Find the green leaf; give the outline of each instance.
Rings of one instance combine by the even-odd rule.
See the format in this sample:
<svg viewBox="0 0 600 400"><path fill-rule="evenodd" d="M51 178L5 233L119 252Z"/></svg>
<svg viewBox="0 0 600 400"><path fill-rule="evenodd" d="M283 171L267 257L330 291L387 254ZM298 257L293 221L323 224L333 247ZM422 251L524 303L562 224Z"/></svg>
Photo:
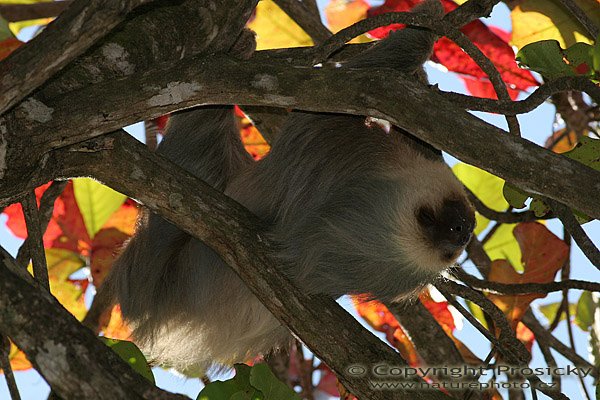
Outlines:
<svg viewBox="0 0 600 400"><path fill-rule="evenodd" d="M155 383L155 380L151 369L146 359L138 347L133 343L129 341L100 337L101 340L116 353L136 371L150 382Z"/></svg>
<svg viewBox="0 0 600 400"><path fill-rule="evenodd" d="M535 216L540 218L547 214L551 211L551 208L542 200L538 198L534 198L531 203L530 206L530 210L534 212Z"/></svg>
<svg viewBox="0 0 600 400"><path fill-rule="evenodd" d="M503 195L505 199L512 207L517 209L521 209L525 207L525 201L531 196L525 192L506 182L505 183L502 190L503 191Z"/></svg>
<svg viewBox="0 0 600 400"><path fill-rule="evenodd" d="M554 302L552 303L546 304L539 306L539 310L545 317L549 323L553 321L559 309L561 302ZM569 303L569 311L570 315L576 315L576 304ZM565 320L566 313L561 313L560 321Z"/></svg>
<svg viewBox="0 0 600 400"><path fill-rule="evenodd" d="M205 386L198 396L196 400L230 400L235 393L239 392L239 388L233 380L228 380L226 381L216 381L212 382Z"/></svg>
<svg viewBox="0 0 600 400"><path fill-rule="evenodd" d="M14 38L14 36L9 27L9 25L7 21L0 17L0 41L2 41L10 38Z"/></svg>
<svg viewBox="0 0 600 400"><path fill-rule="evenodd" d="M257 364L252 367L250 374L250 382L252 386L261 391L264 395L264 400L300 400L300 397L290 388L282 382L277 379L266 364Z"/></svg>
<svg viewBox="0 0 600 400"><path fill-rule="evenodd" d="M587 332L590 328L593 322L594 316L594 312L596 308L592 297L592 293L588 291L583 291L577 303L575 315L575 322L582 330Z"/></svg>
<svg viewBox="0 0 600 400"><path fill-rule="evenodd" d="M586 43L579 42L574 44L565 50L564 54L569 63L570 67L579 75L587 75L591 76L594 74L593 67L593 46Z"/></svg>
<svg viewBox="0 0 600 400"><path fill-rule="evenodd" d="M582 136L576 146L571 150L562 154L585 165L598 171L600 171L600 140L594 139L584 136Z"/></svg>
<svg viewBox="0 0 600 400"><path fill-rule="evenodd" d="M595 71L600 71L600 34L596 39L595 45L594 46L592 58L593 58L593 67Z"/></svg>
<svg viewBox="0 0 600 400"><path fill-rule="evenodd" d="M493 235L484 245L484 249L492 261L499 259L507 259L517 272L521 272L524 270L521 258L521 251L518 243L513 234L513 230L516 225L514 224L502 224Z"/></svg>
<svg viewBox="0 0 600 400"><path fill-rule="evenodd" d="M232 379L225 381L216 381L209 384L198 395L197 400L265 400L263 394L256 388L252 386L250 381L251 367L244 364L235 364L234 366L236 373Z"/></svg>
<svg viewBox="0 0 600 400"><path fill-rule="evenodd" d="M499 211L506 211L508 204L502 194L503 180L489 173L471 165L463 163L458 163L452 169L454 173L462 183L478 197L485 205L494 210ZM480 234L486 228L489 223L488 219L477 213L476 216L476 227L474 231L476 235Z"/></svg>
<svg viewBox="0 0 600 400"><path fill-rule="evenodd" d="M90 178L78 178L73 180L73 186L75 198L83 218L88 233L91 239L97 233L109 218L126 200L126 196L111 189Z"/></svg>
<svg viewBox="0 0 600 400"><path fill-rule="evenodd" d="M516 59L520 64L526 66L539 73L547 79L553 79L564 76L571 76L575 75L573 69L563 61L563 52L557 40L544 40L537 42L531 43L523 47L517 54Z"/></svg>

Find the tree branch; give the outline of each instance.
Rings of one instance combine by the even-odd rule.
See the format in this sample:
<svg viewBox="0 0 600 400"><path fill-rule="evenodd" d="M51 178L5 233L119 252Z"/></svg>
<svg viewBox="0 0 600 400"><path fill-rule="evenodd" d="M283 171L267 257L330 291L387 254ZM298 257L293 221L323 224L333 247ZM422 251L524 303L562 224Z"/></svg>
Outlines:
<svg viewBox="0 0 600 400"><path fill-rule="evenodd" d="M0 74L3 78L0 84L0 114L12 107L94 44L118 24L123 21L128 13L139 6L152 3L157 0L125 0L117 2L110 0L76 0L73 4L44 30L44 33L34 38L26 45L18 49L0 64Z"/></svg>
<svg viewBox="0 0 600 400"><path fill-rule="evenodd" d="M600 376L597 367L593 365L583 358L570 348L561 342L556 338L545 328L542 325L535 317L532 311L528 310L523 317L522 321L534 334L536 338L541 338L559 353L572 362L576 366L582 366L587 368L591 368L591 374L594 378L598 378Z"/></svg>
<svg viewBox="0 0 600 400"><path fill-rule="evenodd" d="M99 84L39 106L52 111L50 118L41 122L20 107L4 119L4 128L17 137L7 137L12 145L7 148L5 179L0 182L5 200L11 200L11 185L21 180L24 172L33 173L32 166L22 165L54 148L84 140L142 119L152 118L180 108L201 104L241 104L292 107L312 111L360 114L383 118L438 148L504 179L526 191L554 198L594 217L600 216L600 204L596 201L600 186L600 172L522 139L504 134L502 130L484 122L460 109L431 90L400 75L390 81L388 71L366 71L292 66L276 57L270 58L268 51L251 60L242 62L226 56L194 57L177 65L155 70L142 75ZM28 148L19 148L23 143L18 132L27 132ZM552 166L553 174L543 174L548 165ZM257 77L267 80L273 84L260 84ZM92 104L88 98L97 99ZM72 114L75 107L80 111Z"/></svg>
<svg viewBox="0 0 600 400"><path fill-rule="evenodd" d="M564 7L569 11L586 30L592 39L596 39L600 33L599 29L591 18L579 7L575 1L571 0L561 0L560 3Z"/></svg>
<svg viewBox="0 0 600 400"><path fill-rule="evenodd" d="M38 285L29 283L15 275L10 271L19 268L14 259L0 246L0 330L11 338L55 391L64 399L81 399L88 398L112 400L117 399L131 399L182 400L186 397L165 392L152 385L132 369L90 331L84 327L47 292Z"/></svg>
<svg viewBox="0 0 600 400"><path fill-rule="evenodd" d="M47 265L43 242L42 242L43 232L41 228L40 213L38 209L35 192L32 189L26 196L22 203L27 229L27 236L30 240L31 258L33 266L34 277L39 282L40 286L50 291Z"/></svg>
<svg viewBox="0 0 600 400"><path fill-rule="evenodd" d="M19 400L21 399L17 384L14 375L10 361L10 352L11 344L8 338L4 334L0 333L0 368L3 370L11 398L11 400Z"/></svg>
<svg viewBox="0 0 600 400"><path fill-rule="evenodd" d="M541 283L508 284L478 279L473 276L468 274L461 270L457 269L451 272L458 279L474 289L485 291L491 293L505 295L514 295L536 293L547 293L571 289L594 291L600 292L600 283L569 279L557 282Z"/></svg>
<svg viewBox="0 0 600 400"><path fill-rule="evenodd" d="M562 204L553 200L546 200L558 216L561 221L585 255L596 268L600 269L600 252L598 249L587 235L579 223L570 209Z"/></svg>
<svg viewBox="0 0 600 400"><path fill-rule="evenodd" d="M0 15L6 22L16 22L35 19L56 17L58 15L71 5L72 1L70 0L63 1L57 1L27 4L4 4L0 5Z"/></svg>
<svg viewBox="0 0 600 400"><path fill-rule="evenodd" d="M53 181L49 188L44 193L40 201L39 211L40 217L40 229L43 239L43 234L46 230L53 213L55 201L62 192L67 184L67 181ZM28 236L19 249L16 258L17 264L25 266L28 261L31 257L31 248L33 240L33 237Z"/></svg>
<svg viewBox="0 0 600 400"><path fill-rule="evenodd" d="M470 110L497 113L507 115L514 115L526 113L532 111L548 99L551 95L561 92L574 90L587 93L596 103L600 103L600 87L596 86L589 78L581 76L575 77L562 77L546 83L540 86L524 100L507 102L484 98L480 98L453 92L445 92L439 91L441 95L448 100Z"/></svg>

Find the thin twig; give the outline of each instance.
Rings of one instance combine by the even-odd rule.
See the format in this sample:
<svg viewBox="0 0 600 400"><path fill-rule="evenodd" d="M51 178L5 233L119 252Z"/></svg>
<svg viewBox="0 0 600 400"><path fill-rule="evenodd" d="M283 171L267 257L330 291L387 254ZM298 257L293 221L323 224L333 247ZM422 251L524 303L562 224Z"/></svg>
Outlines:
<svg viewBox="0 0 600 400"><path fill-rule="evenodd" d="M445 283L436 285L436 287L453 306L457 308L466 319L494 344L508 362L517 365L523 366L528 365L531 356L525 347L516 337L502 313L491 301L481 294L467 287L447 281ZM498 339L491 335L489 331L484 328L474 316L470 313L451 296L450 291L474 302L492 317L497 326L500 331L500 335ZM553 399L569 400L564 394L556 392L542 383L538 377L533 376L528 378L538 389ZM450 290L445 290L444 286L450 288Z"/></svg>
<svg viewBox="0 0 600 400"><path fill-rule="evenodd" d="M40 224L40 217L35 192L31 191L26 196L22 203L27 228L28 236L31 241L31 258L33 266L33 271L35 279L40 283L40 285L50 291L47 265L42 237L43 235Z"/></svg>
<svg viewBox="0 0 600 400"><path fill-rule="evenodd" d="M4 372L5 377L9 392L12 400L19 400L21 399L17 384L14 375L10 361L10 352L11 344L8 338L4 335L0 333L0 367Z"/></svg>
<svg viewBox="0 0 600 400"><path fill-rule="evenodd" d="M454 294L471 301L478 305L486 313L491 317L495 325L500 331L498 339L494 338L493 342L505 358L516 365L520 365L527 364L531 356L523 344L516 337L514 331L510 326L505 316L499 308L481 293L467 287L451 281L444 281L446 282L436 284L436 287L443 293L449 293Z"/></svg>
<svg viewBox="0 0 600 400"><path fill-rule="evenodd" d="M526 113L532 111L548 99L552 94L571 90L575 90L587 93L595 102L600 102L600 87L596 86L588 77L578 76L576 77L561 77L546 83L540 86L525 99L518 101L505 101L475 97L458 93L438 91L440 94L448 100L458 104L469 110L496 113L506 115L514 115Z"/></svg>
<svg viewBox="0 0 600 400"><path fill-rule="evenodd" d="M544 201L554 210L565 227L569 232L582 251L590 261L596 268L600 269L600 252L582 228L572 212L569 208L558 202L551 199L545 199Z"/></svg>
<svg viewBox="0 0 600 400"><path fill-rule="evenodd" d="M568 288L563 291L563 297L564 311L566 319L566 323L570 347L576 352L576 348L574 338L573 330L571 322L571 311L569 307ZM569 256L566 261L561 271L561 279L568 279L570 276L571 265ZM587 390L582 375L577 375L581 390L585 396L587 400L592 400ZM563 241L571 248L571 237L567 230L564 226L564 237Z"/></svg>
<svg viewBox="0 0 600 400"><path fill-rule="evenodd" d="M471 202L480 214L488 219L497 221L501 223L509 224L523 222L529 222L537 220L555 218L551 215L547 215L543 217L537 217L533 211L515 212L503 212L494 210L488 207L471 191L465 187L468 196Z"/></svg>
<svg viewBox="0 0 600 400"><path fill-rule="evenodd" d="M540 283L507 284L479 279L459 269L453 269L451 272L455 277L471 287L475 289L501 295L514 295L536 293L547 293L565 290L565 289L588 290L586 291L600 292L600 283L578 280L573 280L569 279L558 282Z"/></svg>
<svg viewBox="0 0 600 400"><path fill-rule="evenodd" d="M494 64L465 34L458 30L454 30L449 32L445 35L452 40L466 52L488 76L490 82L494 88L499 100L506 102L512 101L505 83L502 78L500 73ZM521 136L520 127L516 116L505 115L510 133L516 136Z"/></svg>
<svg viewBox="0 0 600 400"><path fill-rule="evenodd" d="M341 30L322 43L315 51L312 63L313 65L324 62L330 55L342 48L344 44L356 37L376 28L396 23L401 23L426 28L434 30L430 15L407 12L393 12L382 14L358 21L352 25Z"/></svg>
<svg viewBox="0 0 600 400"><path fill-rule="evenodd" d="M68 182L69 181L53 181L49 188L44 193L40 201L39 213L40 215L40 231L45 232L53 213L54 204L59 195L62 193ZM31 250L32 240L28 237L21 246L18 251L16 259L19 265L24 265L24 267L31 257Z"/></svg>
<svg viewBox="0 0 600 400"><path fill-rule="evenodd" d="M579 355L572 349L561 342L550 333L537 319L531 310L528 310L523 317L522 321L534 334L537 340L541 338L559 353L572 362L575 366L579 366L592 369L590 375L597 379L599 375L597 368Z"/></svg>
<svg viewBox="0 0 600 400"><path fill-rule="evenodd" d="M591 18L579 7L575 1L571 0L561 0L561 4L570 11L573 15L578 21L586 30L590 34L592 39L596 39L600 33L600 31Z"/></svg>
<svg viewBox="0 0 600 400"><path fill-rule="evenodd" d="M537 342L541 352L545 360L547 365L552 368L557 368L557 364L555 359L550 349L550 345L545 337L539 337L535 334L535 338ZM550 377L554 387L557 391L561 391L562 380L560 375L551 374Z"/></svg>
<svg viewBox="0 0 600 400"><path fill-rule="evenodd" d="M311 8L300 1L296 0L275 0L275 3L289 16L307 33L316 44L319 44L327 40L332 34L330 30L322 24L321 20L318 14L315 14Z"/></svg>
<svg viewBox="0 0 600 400"><path fill-rule="evenodd" d="M454 298L450 292L437 286L436 287L440 292L445 297L449 304L456 308L471 324L474 327L487 339L495 346L493 347L499 348L500 344L499 340L487 329L467 310Z"/></svg>

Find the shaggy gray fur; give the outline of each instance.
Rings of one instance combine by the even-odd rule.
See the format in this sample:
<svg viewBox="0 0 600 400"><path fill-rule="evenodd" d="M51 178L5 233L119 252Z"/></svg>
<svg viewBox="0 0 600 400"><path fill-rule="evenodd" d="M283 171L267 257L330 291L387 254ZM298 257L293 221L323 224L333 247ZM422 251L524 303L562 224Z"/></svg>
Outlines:
<svg viewBox="0 0 600 400"><path fill-rule="evenodd" d="M159 146L158 152L238 201L263 219L270 227L269 231L279 250L275 256L287 274L304 290L311 293L324 293L335 297L349 293L367 293L384 300L393 300L410 293L433 279L448 263L438 263L435 253L414 221L417 208L425 204L436 210L447 197L465 199L460 186L442 162L420 154L398 133L387 133L377 125L366 126L364 117L293 112L270 153L261 161L254 163L243 149L230 107L210 107L179 113L172 117L165 140ZM124 316L134 327L134 338L157 361L181 368L204 368L244 361L262 352L267 352L287 340L290 335L211 249L154 214L141 219L137 231L114 266L107 285L121 304ZM422 74L422 63L429 57L435 37L426 30L406 28L347 63L344 68L368 68L391 67L408 74ZM428 0L421 10L439 17L443 11L438 0Z"/></svg>

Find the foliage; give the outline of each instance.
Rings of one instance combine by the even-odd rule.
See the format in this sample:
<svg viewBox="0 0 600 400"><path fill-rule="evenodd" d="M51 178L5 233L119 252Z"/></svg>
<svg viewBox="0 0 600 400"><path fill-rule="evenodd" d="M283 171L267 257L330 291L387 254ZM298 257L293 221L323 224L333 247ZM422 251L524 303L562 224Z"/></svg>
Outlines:
<svg viewBox="0 0 600 400"><path fill-rule="evenodd" d="M133 233L139 206L132 200L88 178L79 178L69 182L54 204L50 221L43 237L52 294L80 321L86 314L85 299L92 294L87 285L100 286L121 247ZM478 20L469 23L460 29L492 62L499 72L512 99L540 85L540 78L546 82L562 77L584 76L596 81L600 78L600 41L590 37L573 16L550 1L527 0L518 3L511 11L513 30L508 32ZM502 223L491 220L477 212L476 235L491 263L485 281L508 284L551 283L568 262L570 249L565 240L559 238L540 222ZM493 211L506 212L527 207L538 217L546 216L550 208L541 199L473 166L460 163L453 167L454 173L474 195ZM202 400L295 399L300 398L293 390L277 379L265 364L250 366L237 364L234 379L209 383L197 397ZM262 0L248 25L257 33L258 50L313 45L312 38L271 0ZM398 350L411 366L422 366L426 361L401 325L383 303L354 295L354 306L361 318ZM497 95L488 77L472 58L448 38L443 37L436 43L432 60L460 78L464 83L466 91L474 96L495 99ZM569 126L556 126L554 132L549 132L550 149L600 171L600 141L589 137L598 132L597 121L591 120L582 133ZM598 302L590 291L583 291L576 304L557 302L543 304L538 308L549 321L565 319L568 314L580 329L590 333L591 357L596 357L597 366L599 313ZM335 32L364 18L390 12L411 10L418 0L386 0L382 5L372 6L367 0L331 0L325 10L329 28ZM486 293L487 298L503 312L515 334L531 350L535 337L522 322L524 315L536 301L547 296L548 292L533 292L526 294L507 295ZM455 336L462 319L447 301L437 299L435 291L424 290L419 299L455 344L467 364L478 365L483 362L474 355L470 343L464 343ZM303 363L309 365L309 382L313 373L319 378L311 389L335 396L341 395L334 373L323 362L315 366L312 359L306 359L299 349L290 360L288 374L291 383L300 384ZM144 377L153 382L154 377L143 355L131 342L105 338L106 343ZM268 153L269 146L249 119L238 109L241 133L248 151L257 159ZM11 24L0 18L0 61L23 44L13 35L26 25L49 23L48 19ZM7 229L21 240L28 236L21 205L17 203L4 209ZM128 339L130 331L123 323L117 305L100 328L106 336ZM396 24L375 29L353 40L356 44L384 38L391 30L402 29L403 25ZM576 0L595 23L600 25L600 8L595 0ZM23 354L12 345L10 356L14 370L24 370L32 367ZM480 307L469 301L466 305L486 329L490 321ZM446 13L455 10L460 2L442 0ZM51 183L36 188L37 204ZM162 133L168 116L155 120ZM512 46L520 50L516 56ZM491 396L500 398L496 391ZM0 4L12 3L4 0Z"/></svg>

